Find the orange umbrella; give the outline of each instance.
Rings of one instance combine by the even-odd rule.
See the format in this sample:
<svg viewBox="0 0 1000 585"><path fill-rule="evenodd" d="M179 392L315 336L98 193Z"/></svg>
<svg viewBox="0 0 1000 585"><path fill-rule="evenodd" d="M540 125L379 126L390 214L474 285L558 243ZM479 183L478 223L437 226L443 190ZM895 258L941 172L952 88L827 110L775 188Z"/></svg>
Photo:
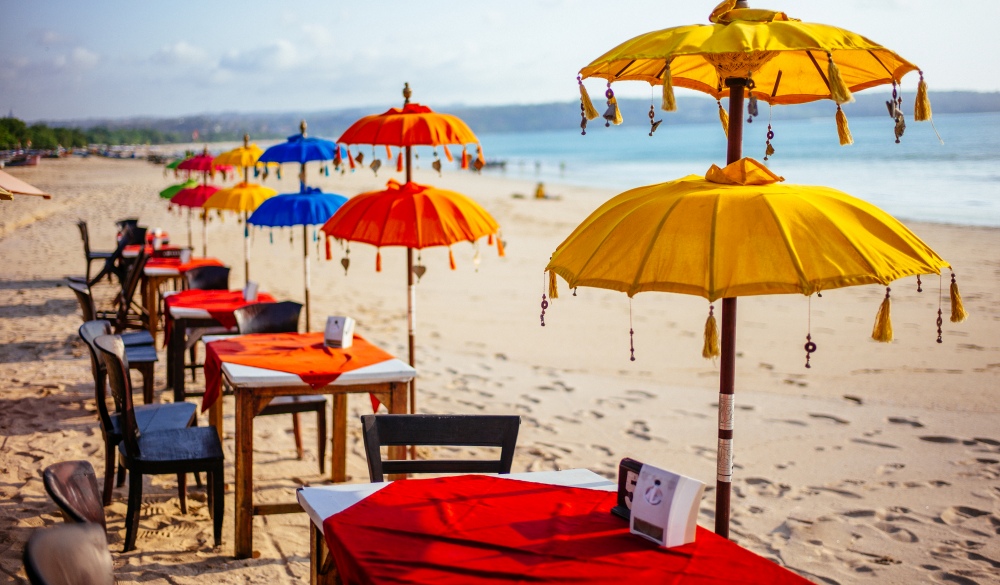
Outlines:
<svg viewBox="0 0 1000 585"><path fill-rule="evenodd" d="M409 182L404 185L390 179L385 190L360 194L348 200L321 228L327 237L366 243L377 246L405 246L407 250L409 273L408 319L409 323L409 349L410 363L414 364L415 310L415 289L412 274L422 275L425 267L412 264L412 250L435 246L447 246L464 241L473 242L486 235L491 245L500 228L489 213L470 198L455 192ZM415 411L415 389L410 387L410 409ZM503 257L503 245L497 236L498 253ZM450 268L455 269L454 258L449 250ZM381 269L381 254L376 259L376 271ZM349 263L345 257L344 264L346 270Z"/></svg>
<svg viewBox="0 0 1000 585"><path fill-rule="evenodd" d="M475 143L477 147L477 158L472 165L478 170L485 164L482 149L476 136L461 119L451 115L433 112L430 108L410 102L411 91L406 82L403 90L404 104L401 109L393 108L381 114L361 118L346 130L336 142L346 145L370 144L386 146L387 154L391 154L390 147L397 146L405 150L405 171L406 183L410 185L412 178L412 146L442 146L448 161L453 160L447 145L458 145L463 147L461 162L462 168L468 168L471 160L464 146ZM407 277L409 293L409 364L415 366L414 339L415 323L413 305L415 299L413 253L413 246L407 245ZM397 153L396 170L403 171L404 152ZM415 378L410 384L411 412L416 412L412 405L415 398ZM436 158L431 166L440 172L441 162ZM354 160L348 149L348 163L354 169ZM381 163L373 159L371 168L376 171Z"/></svg>
<svg viewBox="0 0 1000 585"><path fill-rule="evenodd" d="M51 199L51 195L47 194L33 186L9 174L4 171L0 170L0 189L13 195L25 195L40 196L46 199Z"/></svg>

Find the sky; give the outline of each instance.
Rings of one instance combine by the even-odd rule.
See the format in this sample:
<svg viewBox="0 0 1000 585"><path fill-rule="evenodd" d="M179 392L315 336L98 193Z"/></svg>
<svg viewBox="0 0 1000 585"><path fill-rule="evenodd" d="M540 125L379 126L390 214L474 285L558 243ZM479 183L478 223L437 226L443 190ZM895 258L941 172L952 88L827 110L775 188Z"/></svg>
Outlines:
<svg viewBox="0 0 1000 585"><path fill-rule="evenodd" d="M679 0L505 0L501 2L435 0L367 2L363 0L300 0L289 3L215 0L158 2L53 0L0 0L0 112L30 121L144 116L167 117L226 112L308 112L357 107L382 108L399 104L404 81L414 89L413 100L435 106L540 103L578 99L575 74L583 66L620 43L645 32L679 25L704 23L717 1ZM930 90L1000 91L1000 68L992 57L1000 50L1000 38L992 29L1000 19L1000 3L995 0L750 0L751 7L781 10L800 20L836 25L883 44L923 69ZM649 97L650 87L638 81L615 84L618 96ZM916 75L905 76L904 87L915 88Z"/></svg>

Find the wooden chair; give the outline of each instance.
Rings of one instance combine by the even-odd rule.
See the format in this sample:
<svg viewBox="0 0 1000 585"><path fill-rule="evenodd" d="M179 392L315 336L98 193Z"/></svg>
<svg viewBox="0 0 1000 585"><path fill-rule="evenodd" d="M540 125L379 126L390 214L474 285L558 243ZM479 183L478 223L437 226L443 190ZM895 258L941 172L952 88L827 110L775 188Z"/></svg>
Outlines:
<svg viewBox="0 0 1000 585"><path fill-rule="evenodd" d="M215 290L229 290L229 280L230 268L222 266L202 266L187 270L184 274L186 289Z"/></svg>
<svg viewBox="0 0 1000 585"><path fill-rule="evenodd" d="M80 231L83 244L86 264L86 281L90 283L91 263L96 260L100 260L105 261L111 257L113 253L112 251L95 251L91 250L89 239L89 233L87 223L80 219L77 224Z"/></svg>
<svg viewBox="0 0 1000 585"><path fill-rule="evenodd" d="M46 492L63 513L67 522L78 523L88 522L99 524L102 528L106 528L105 515L94 469L88 461L65 461L48 466L43 472L43 481Z"/></svg>
<svg viewBox="0 0 1000 585"><path fill-rule="evenodd" d="M293 414L293 432L298 460L302 459L304 454L299 417L300 412L317 412L318 457L320 473L325 473L325 460L327 437L327 424L326 417L327 397L320 395L288 396L275 397L257 416L285 414ZM240 334L297 332L302 304L288 301L273 303L259 303L240 308L233 312Z"/></svg>
<svg viewBox="0 0 1000 585"><path fill-rule="evenodd" d="M76 297L81 310L84 322L93 321L99 319L106 320L116 318L116 312L105 312L97 311L90 289L83 283L71 281L67 281L67 287L70 288ZM149 331L143 330L121 333L124 342L126 346L142 345L154 345L154 340Z"/></svg>
<svg viewBox="0 0 1000 585"><path fill-rule="evenodd" d="M382 482L386 474L437 473L493 473L506 474L510 472L521 417L514 415L447 415L387 414L383 415L362 415L363 435L371 482ZM501 451L499 460L382 460L380 446L406 446L410 445L499 447Z"/></svg>
<svg viewBox="0 0 1000 585"><path fill-rule="evenodd" d="M92 286L101 280L104 276L113 275L117 278L120 286L124 286L128 270L132 263L129 259L124 258L123 254L126 247L133 244L143 244L142 249L144 249L146 228L132 227L126 227L122 232L118 245L97 276L87 282L88 286Z"/></svg>
<svg viewBox="0 0 1000 585"><path fill-rule="evenodd" d="M116 302L117 309L113 325L116 333L121 333L128 329L149 329L149 315L139 302L134 301L135 293L138 288L147 261L149 257L144 247L139 250L136 258L129 267L119 295Z"/></svg>
<svg viewBox="0 0 1000 585"><path fill-rule="evenodd" d="M106 535L103 526L92 523L58 525L34 530L26 545L23 554L25 572L31 585L111 585L115 583L112 558L108 548Z"/></svg>
<svg viewBox="0 0 1000 585"><path fill-rule="evenodd" d="M105 447L105 473L103 495L104 506L111 503L112 482L115 476L115 449L124 436L121 418L122 405L116 400L114 412L110 412L107 405L107 373L104 361L98 354L96 338L113 333L109 321L95 320L83 324L79 330L79 335L89 349L95 386L95 399ZM146 368L148 363L148 371L142 371L144 384L144 405L135 407L135 416L141 432L187 427L197 425L196 405L188 402L161 404L153 404L153 366L156 360L155 348L151 345L133 346L125 345L125 353L130 369ZM179 495L182 511L186 512L185 492L181 489ZM119 488L124 482L123 469L119 468Z"/></svg>
<svg viewBox="0 0 1000 585"><path fill-rule="evenodd" d="M129 495L126 516L126 534L124 548L126 552L134 549L138 529L139 513L142 501L143 475L177 474L179 488L183 489L185 474L204 472L208 475L207 490L209 511L213 519L215 546L221 545L221 533L224 509L224 462L222 446L218 433L213 427L193 427L140 431L132 398L125 347L117 335L97 337L95 343L104 361L113 395L122 406L121 419L123 441L119 445L120 456L129 477Z"/></svg>

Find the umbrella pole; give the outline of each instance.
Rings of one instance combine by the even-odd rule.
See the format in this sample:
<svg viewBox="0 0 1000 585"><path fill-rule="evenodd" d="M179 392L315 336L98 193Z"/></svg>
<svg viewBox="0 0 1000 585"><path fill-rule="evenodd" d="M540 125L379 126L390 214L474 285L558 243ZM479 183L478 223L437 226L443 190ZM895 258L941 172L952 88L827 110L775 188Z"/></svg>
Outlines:
<svg viewBox="0 0 1000 585"><path fill-rule="evenodd" d="M190 207L188 207L187 221L188 235L188 248L193 249L192 228L191 221L191 217L192 211Z"/></svg>
<svg viewBox="0 0 1000 585"><path fill-rule="evenodd" d="M303 223L303 241L304 263L305 297L305 309L306 313L305 320L305 329L307 333L311 331L310 324L310 269L308 251L309 249L307 235L307 226Z"/></svg>
<svg viewBox="0 0 1000 585"><path fill-rule="evenodd" d="M244 250L245 278L245 284L249 284L250 279L249 274L249 239L248 212L244 210L243 218L244 232L244 240L243 244Z"/></svg>
<svg viewBox="0 0 1000 585"><path fill-rule="evenodd" d="M413 271L413 249L407 247L408 318L409 365L415 368L415 312L416 294ZM406 159L405 174L407 183L411 182L412 172L412 150L410 146L405 146ZM410 414L416 414L415 400L416 396L416 377L410 380L409 394ZM411 445L410 452L411 459L417 459L416 447Z"/></svg>
<svg viewBox="0 0 1000 585"><path fill-rule="evenodd" d="M203 209L201 213L202 213L203 232L203 252L202 257L207 257L207 214L208 216L207 210Z"/></svg>
<svg viewBox="0 0 1000 585"><path fill-rule="evenodd" d="M731 509L731 487L733 466L734 403L735 373L736 318L737 298L723 298L720 349L720 391L718 413L718 440L715 533L728 539ZM727 165L742 158L742 149L744 88L748 82L744 78L728 78L725 85L730 88Z"/></svg>

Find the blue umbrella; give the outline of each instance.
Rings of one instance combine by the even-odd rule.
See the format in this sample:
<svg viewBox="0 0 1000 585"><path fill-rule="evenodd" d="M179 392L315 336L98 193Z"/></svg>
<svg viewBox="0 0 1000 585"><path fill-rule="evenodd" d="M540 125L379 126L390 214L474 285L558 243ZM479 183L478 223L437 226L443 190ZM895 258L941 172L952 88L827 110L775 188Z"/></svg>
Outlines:
<svg viewBox="0 0 1000 585"><path fill-rule="evenodd" d="M348 199L341 195L323 193L320 189L306 186L300 182L300 193L278 195L265 200L246 221L251 225L273 227L290 227L302 224L303 235L306 324L306 332L310 331L310 269L308 247L307 226L323 225Z"/></svg>
<svg viewBox="0 0 1000 585"><path fill-rule="evenodd" d="M289 136L285 143L281 143L268 148L261 156L258 162L265 163L271 162L280 163L297 162L301 164L312 161L334 160L339 147L333 142L328 140L306 136L306 124L304 120L300 124L300 134Z"/></svg>

